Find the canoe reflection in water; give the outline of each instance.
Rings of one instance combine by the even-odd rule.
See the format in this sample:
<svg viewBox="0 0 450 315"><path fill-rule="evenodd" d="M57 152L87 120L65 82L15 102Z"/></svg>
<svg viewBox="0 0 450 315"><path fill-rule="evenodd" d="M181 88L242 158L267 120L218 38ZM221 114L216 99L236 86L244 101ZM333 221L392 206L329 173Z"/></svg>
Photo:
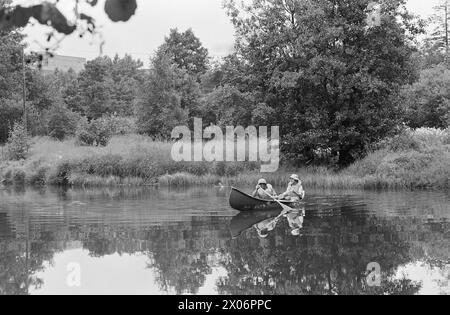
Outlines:
<svg viewBox="0 0 450 315"><path fill-rule="evenodd" d="M232 219L230 226L232 236L235 238L239 236L244 232L253 228L257 231L259 238L266 238L276 227L281 221L286 219L291 229L291 234L295 236L301 236L301 231L303 228L304 218L306 213L304 208L300 209L296 209L291 211L274 211L251 213L242 212Z"/></svg>

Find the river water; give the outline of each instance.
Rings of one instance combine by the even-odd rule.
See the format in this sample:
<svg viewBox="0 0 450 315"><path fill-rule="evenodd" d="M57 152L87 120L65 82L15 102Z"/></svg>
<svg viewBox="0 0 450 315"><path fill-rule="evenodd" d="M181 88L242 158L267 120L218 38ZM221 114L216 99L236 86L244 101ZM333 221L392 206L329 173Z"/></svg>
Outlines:
<svg viewBox="0 0 450 315"><path fill-rule="evenodd" d="M303 209L297 213L281 216L276 213L243 214L231 209L228 204L229 188L197 188L181 190L142 188L76 190L48 189L41 190L8 188L0 191L0 294L272 294L450 294L450 193L443 192L310 191Z"/></svg>

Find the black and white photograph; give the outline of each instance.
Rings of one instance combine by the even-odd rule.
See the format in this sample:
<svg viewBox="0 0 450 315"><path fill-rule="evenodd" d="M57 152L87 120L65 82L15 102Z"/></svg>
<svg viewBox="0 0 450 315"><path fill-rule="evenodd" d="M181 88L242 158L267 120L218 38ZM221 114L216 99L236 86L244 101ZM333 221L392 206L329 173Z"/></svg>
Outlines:
<svg viewBox="0 0 450 315"><path fill-rule="evenodd" d="M140 295L158 297L151 303L163 303L168 311L203 313L246 311L259 312L280 311L278 299L295 296L402 295L450 295L450 0L0 0L0 295Z"/></svg>

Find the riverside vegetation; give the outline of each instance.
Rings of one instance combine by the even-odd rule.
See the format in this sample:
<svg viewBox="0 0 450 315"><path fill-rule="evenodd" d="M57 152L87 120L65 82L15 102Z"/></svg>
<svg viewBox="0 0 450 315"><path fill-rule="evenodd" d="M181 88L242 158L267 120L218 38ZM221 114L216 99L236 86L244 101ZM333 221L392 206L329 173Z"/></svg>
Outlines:
<svg viewBox="0 0 450 315"><path fill-rule="evenodd" d="M88 61L79 73L73 71L48 73L39 70L41 56L26 53L24 69L21 53L27 40L21 29L11 26L0 30L0 115L1 177L3 184L72 185L169 185L206 184L253 185L262 175L275 184L285 184L286 174L297 172L308 187L371 188L447 188L449 175L448 130L450 123L450 33L445 19L450 3L437 8L430 25L407 11L403 0L387 1L379 9L369 10L373 0L296 1L255 0L242 7L237 1L225 0L224 7L235 29L235 50L220 60L213 61L208 51L191 29L183 30L172 29L152 56L146 70L143 62L130 56L102 56ZM277 173L260 175L258 163L176 163L170 159L171 131L177 126L192 126L196 117L202 117L204 126L215 125L223 129L227 126L280 126L282 167ZM6 7L10 12L11 0L0 0L0 11ZM26 103L23 107L23 82L26 90Z"/></svg>
<svg viewBox="0 0 450 315"><path fill-rule="evenodd" d="M262 176L275 185L285 185L287 175L294 172L301 174L305 187L316 188L360 188L367 189L390 188L450 188L450 129L445 130L422 128L416 130L406 129L399 135L379 143L376 148L363 159L340 171L336 171L323 167L296 168L285 165L276 173L260 174L258 163L242 162L176 162L171 159L172 142L154 141L148 137L134 134L113 136L106 146L102 147L81 146L75 139L60 141L44 137L32 139L26 158L19 161L0 161L0 178L4 184L15 185L29 184L34 185L106 186L124 185L129 186L154 185L170 186L177 185L216 185L220 182L224 185L252 185ZM21 142L8 145L25 145ZM1 151L9 151L8 146ZM12 152L21 151L16 148Z"/></svg>

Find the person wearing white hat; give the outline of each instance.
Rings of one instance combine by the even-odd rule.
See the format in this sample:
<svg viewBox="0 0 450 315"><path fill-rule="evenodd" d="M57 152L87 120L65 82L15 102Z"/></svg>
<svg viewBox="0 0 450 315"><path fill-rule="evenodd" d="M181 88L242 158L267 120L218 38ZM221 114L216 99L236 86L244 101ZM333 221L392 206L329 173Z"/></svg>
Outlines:
<svg viewBox="0 0 450 315"><path fill-rule="evenodd" d="M256 188L252 195L253 197L263 199L271 199L270 196L272 196L275 198L277 194L272 186L273 185L268 184L266 180L264 179L260 179Z"/></svg>
<svg viewBox="0 0 450 315"><path fill-rule="evenodd" d="M277 199L284 200L299 201L304 199L305 197L305 192L303 188L302 183L298 175L294 174L290 176L289 181L288 187L285 193L281 194Z"/></svg>

